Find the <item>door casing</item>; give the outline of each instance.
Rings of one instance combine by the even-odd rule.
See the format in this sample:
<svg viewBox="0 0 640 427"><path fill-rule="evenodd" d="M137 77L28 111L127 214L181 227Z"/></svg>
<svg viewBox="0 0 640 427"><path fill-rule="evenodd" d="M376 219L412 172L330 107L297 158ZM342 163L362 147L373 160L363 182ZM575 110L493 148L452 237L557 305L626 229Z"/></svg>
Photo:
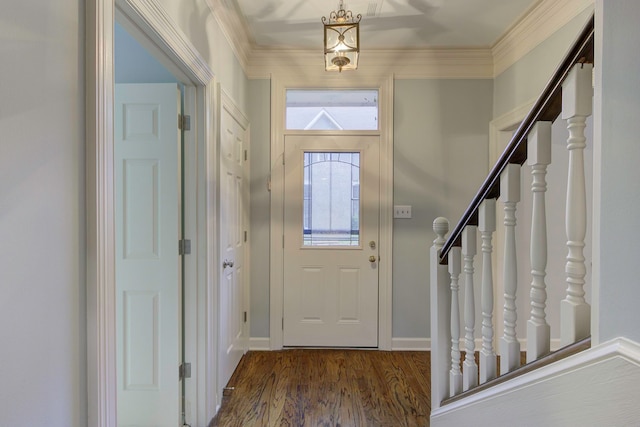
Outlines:
<svg viewBox="0 0 640 427"><path fill-rule="evenodd" d="M285 135L377 135L380 139L380 196L379 277L378 350L391 350L392 344L392 267L393 201L393 75L375 76L341 73L341 76L327 75L310 80L295 74L271 76L271 159L270 256L270 349L274 350L283 349L283 336L284 252L282 241L284 234L284 168L283 164ZM285 105L287 89L320 88L366 89L377 88L379 92L379 129L375 131L291 131L285 129Z"/></svg>
<svg viewBox="0 0 640 427"><path fill-rule="evenodd" d="M199 378L190 385L193 397L192 424L199 425L207 422L215 415L215 408L208 404L216 398L216 376L215 361L217 325L215 315L216 305L215 282L217 275L215 236L216 207L215 190L209 187L216 177L215 122L207 119L215 114L215 82L213 72L188 39L171 24L172 20L154 0L98 0L86 3L86 96L86 162L87 320L87 401L89 424L107 427L116 424L115 267L113 157L114 22L115 18L148 50L185 85L185 113L191 115L192 132L186 134L187 144L184 154L185 234L192 239L192 255L185 264L186 305L193 309L193 316L185 320L186 340L190 342L186 354L192 362L192 376Z"/></svg>

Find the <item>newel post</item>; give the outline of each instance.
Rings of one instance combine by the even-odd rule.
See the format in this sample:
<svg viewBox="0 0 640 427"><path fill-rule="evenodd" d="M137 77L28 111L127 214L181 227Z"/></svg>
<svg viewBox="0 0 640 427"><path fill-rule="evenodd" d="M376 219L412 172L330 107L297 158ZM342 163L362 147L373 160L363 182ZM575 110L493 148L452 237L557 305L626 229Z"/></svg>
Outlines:
<svg viewBox="0 0 640 427"><path fill-rule="evenodd" d="M450 331L450 298L449 277L447 265L441 265L439 261L440 257L440 252L445 242L445 236L449 230L449 222L446 218L438 217L433 221L433 229L437 236L430 251L430 311L431 333L431 410L439 408L443 400L449 397L449 377L451 336Z"/></svg>
<svg viewBox="0 0 640 427"><path fill-rule="evenodd" d="M569 157L566 208L566 228L568 252L566 266L567 296L561 303L561 343L566 346L590 335L590 305L586 303L584 287L586 272L585 259L583 253L586 230L586 192L584 162L584 150L586 146L585 130L587 117L592 114L592 101L593 93L591 64L576 64L562 85L562 118L567 120L569 135L567 146Z"/></svg>

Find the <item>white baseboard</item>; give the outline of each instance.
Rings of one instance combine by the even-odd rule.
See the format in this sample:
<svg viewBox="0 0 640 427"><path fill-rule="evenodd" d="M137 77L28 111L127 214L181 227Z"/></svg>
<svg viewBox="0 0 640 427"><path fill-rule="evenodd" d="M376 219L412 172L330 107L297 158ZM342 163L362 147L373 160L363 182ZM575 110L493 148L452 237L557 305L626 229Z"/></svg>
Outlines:
<svg viewBox="0 0 640 427"><path fill-rule="evenodd" d="M249 342L249 350L256 351L264 351L271 350L270 345L270 338L268 337L250 337Z"/></svg>
<svg viewBox="0 0 640 427"><path fill-rule="evenodd" d="M431 351L431 342L430 338L406 338L399 337L395 338L392 338L392 351ZM249 349L255 351L262 351L271 350L269 337L250 337ZM551 339L551 351L555 351L561 348L560 339ZM521 351L526 351L526 339L520 339ZM476 350L480 350L482 343L482 339L475 339ZM461 347L463 350L463 343Z"/></svg>
<svg viewBox="0 0 640 427"><path fill-rule="evenodd" d="M392 338L392 351L429 351L431 346L431 342L429 338ZM269 337L251 337L249 341L249 350L256 351L266 351L271 350Z"/></svg>
<svg viewBox="0 0 640 427"><path fill-rule="evenodd" d="M429 351L431 348L431 342L429 338L392 338L392 351Z"/></svg>

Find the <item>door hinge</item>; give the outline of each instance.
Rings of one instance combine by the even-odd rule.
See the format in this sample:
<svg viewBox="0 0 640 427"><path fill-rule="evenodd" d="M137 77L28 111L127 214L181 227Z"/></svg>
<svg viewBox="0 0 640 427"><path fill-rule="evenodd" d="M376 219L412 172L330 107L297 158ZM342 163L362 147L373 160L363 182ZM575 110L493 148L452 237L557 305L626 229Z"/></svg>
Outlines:
<svg viewBox="0 0 640 427"><path fill-rule="evenodd" d="M243 314L244 323L248 322L247 321L247 313L245 310Z"/></svg>
<svg viewBox="0 0 640 427"><path fill-rule="evenodd" d="M247 236L247 232L245 229L244 234L244 242L247 242L248 236L247 238L248 234Z"/></svg>
<svg viewBox="0 0 640 427"><path fill-rule="evenodd" d="M271 192L271 180L269 177L267 180L267 191L270 192Z"/></svg>
<svg viewBox="0 0 640 427"><path fill-rule="evenodd" d="M187 378L191 378L191 363L181 363L179 367L179 380L185 379Z"/></svg>
<svg viewBox="0 0 640 427"><path fill-rule="evenodd" d="M191 243L190 239L180 239L178 243L179 255L186 255L191 254Z"/></svg>
<svg viewBox="0 0 640 427"><path fill-rule="evenodd" d="M187 131L191 130L190 120L190 116L186 115L178 114L178 129L181 130Z"/></svg>
<svg viewBox="0 0 640 427"><path fill-rule="evenodd" d="M244 150L244 160L247 161L248 157L248 155L247 150Z"/></svg>

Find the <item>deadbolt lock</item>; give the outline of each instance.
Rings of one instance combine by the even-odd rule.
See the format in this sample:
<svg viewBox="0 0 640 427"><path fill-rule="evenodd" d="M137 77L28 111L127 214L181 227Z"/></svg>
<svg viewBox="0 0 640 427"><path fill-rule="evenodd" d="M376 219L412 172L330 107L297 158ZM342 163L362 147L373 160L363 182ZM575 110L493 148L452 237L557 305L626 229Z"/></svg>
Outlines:
<svg viewBox="0 0 640 427"><path fill-rule="evenodd" d="M371 249L375 249L376 247L376 242L372 240L372 241L369 242L369 245Z"/></svg>

